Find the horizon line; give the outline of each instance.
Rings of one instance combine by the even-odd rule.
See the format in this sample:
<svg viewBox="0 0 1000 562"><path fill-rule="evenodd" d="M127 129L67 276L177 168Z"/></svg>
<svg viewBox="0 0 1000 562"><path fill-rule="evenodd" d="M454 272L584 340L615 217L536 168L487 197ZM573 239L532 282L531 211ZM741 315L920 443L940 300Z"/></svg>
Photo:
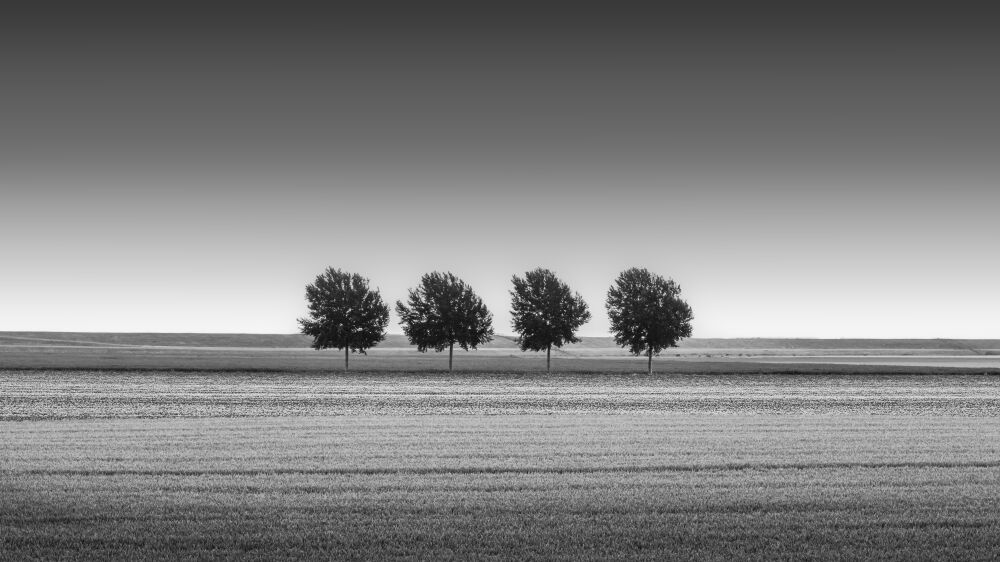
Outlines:
<svg viewBox="0 0 1000 562"><path fill-rule="evenodd" d="M0 334L17 334L34 333L57 334L94 334L173 335L214 335L255 336L301 336L306 338L310 336L297 332L246 332L224 331L124 331L90 330L12 330L0 329ZM789 336L757 335L755 336L695 336L683 339L678 341L697 340L743 340L747 339L800 340L922 340L926 341L955 340L1000 340L1000 335L993 337L912 337L903 336L891 337L840 336L832 337L808 336ZM579 336L580 339L614 339L610 334L603 336ZM517 336L510 334L494 334L494 338L504 338L516 340ZM405 333L387 333L385 337L394 336L405 337Z"/></svg>

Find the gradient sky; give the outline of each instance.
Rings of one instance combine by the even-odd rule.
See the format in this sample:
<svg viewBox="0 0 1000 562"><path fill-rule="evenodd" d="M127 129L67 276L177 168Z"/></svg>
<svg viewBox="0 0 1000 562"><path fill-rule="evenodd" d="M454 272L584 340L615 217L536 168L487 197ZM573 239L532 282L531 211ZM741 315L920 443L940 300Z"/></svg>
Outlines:
<svg viewBox="0 0 1000 562"><path fill-rule="evenodd" d="M473 285L494 313L497 333L510 333L509 278L539 265L552 269L589 302L594 318L580 333L606 336L605 291L621 269L638 265L676 280L695 312L695 337L999 337L1000 308L997 212L1000 197L1000 36L995 15L948 7L946 12L896 12L844 7L828 12L714 5L714 11L596 12L507 8L487 13L421 6L373 13L242 8L233 12L175 5L155 13L88 6L0 16L0 330L254 332L294 332L305 309L304 286L328 265L364 274L392 304L428 270L450 270Z"/></svg>

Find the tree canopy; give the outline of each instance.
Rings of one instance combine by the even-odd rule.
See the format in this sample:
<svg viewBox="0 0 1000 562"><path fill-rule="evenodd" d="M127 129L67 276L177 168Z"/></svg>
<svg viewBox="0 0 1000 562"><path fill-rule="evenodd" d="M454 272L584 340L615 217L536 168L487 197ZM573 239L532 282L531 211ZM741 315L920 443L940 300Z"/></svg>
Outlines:
<svg viewBox="0 0 1000 562"><path fill-rule="evenodd" d="M518 343L522 351L546 351L546 368L550 372L551 349L553 345L559 348L565 343L574 343L580 341L575 334L576 330L591 318L587 305L579 294L575 293L550 270L541 268L526 272L524 277L513 276L512 305L511 311L513 328L519 334Z"/></svg>
<svg viewBox="0 0 1000 562"><path fill-rule="evenodd" d="M493 339L492 316L479 296L463 281L451 273L432 272L424 275L417 287L409 290L407 304L397 300L396 311L400 317L403 330L410 342L422 353L431 348L439 352L449 348L449 370L451 370L453 351L455 344L467 351Z"/></svg>
<svg viewBox="0 0 1000 562"><path fill-rule="evenodd" d="M335 348L345 350L345 370L349 369L349 352L365 353L384 339L389 320L389 308L383 301L378 291L369 289L368 279L330 267L317 276L315 282L306 286L306 295L309 311L309 317L299 319L301 333L313 337L312 348L317 349Z"/></svg>
<svg viewBox="0 0 1000 562"><path fill-rule="evenodd" d="M612 335L617 344L628 349L634 355L646 354L648 358L648 372L652 374L652 356L669 347L674 347L679 340L691 336L693 315L691 307L680 298L681 288L671 279L665 279L644 269L632 268L622 272L609 290L606 303Z"/></svg>

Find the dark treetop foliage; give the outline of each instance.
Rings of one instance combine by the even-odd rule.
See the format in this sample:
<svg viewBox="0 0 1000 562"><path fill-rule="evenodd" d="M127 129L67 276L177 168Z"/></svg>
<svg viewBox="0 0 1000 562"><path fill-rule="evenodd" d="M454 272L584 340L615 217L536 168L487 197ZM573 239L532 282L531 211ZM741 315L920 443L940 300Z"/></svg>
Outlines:
<svg viewBox="0 0 1000 562"><path fill-rule="evenodd" d="M525 274L523 278L515 275L512 280L514 288L511 292L513 328L519 335L518 342L522 351L549 351L552 346L560 347L565 343L574 343L580 341L575 335L576 330L591 318L587 305L579 294L575 293L550 270L539 268Z"/></svg>
<svg viewBox="0 0 1000 562"><path fill-rule="evenodd" d="M451 273L432 272L423 276L418 287L409 290L408 306L397 300L396 310L400 317L404 332L421 353L430 348L441 351L457 344L464 349L475 348L480 344L492 341L492 315L481 300L466 283Z"/></svg>
<svg viewBox="0 0 1000 562"><path fill-rule="evenodd" d="M370 290L366 279L357 274L352 274L328 267L314 282L306 287L306 296L310 313L308 318L299 319L302 333L314 338L312 347L316 349L334 348L363 353L384 339L389 320L389 310L377 290Z"/></svg>
<svg viewBox="0 0 1000 562"><path fill-rule="evenodd" d="M667 347L674 347L679 339L691 336L693 315L691 307L679 297L681 289L674 281L652 273L645 269L631 268L621 273L608 292L606 304L612 333L617 344L628 349L634 355L646 354L651 357Z"/></svg>

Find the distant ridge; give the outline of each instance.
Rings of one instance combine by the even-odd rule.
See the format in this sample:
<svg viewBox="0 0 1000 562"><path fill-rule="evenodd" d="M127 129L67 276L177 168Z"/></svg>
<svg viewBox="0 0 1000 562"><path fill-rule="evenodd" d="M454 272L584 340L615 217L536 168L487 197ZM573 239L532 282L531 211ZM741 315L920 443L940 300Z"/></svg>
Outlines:
<svg viewBox="0 0 1000 562"><path fill-rule="evenodd" d="M112 333L68 332L0 332L0 346L142 347L146 346L185 347L256 348L309 348L312 341L309 337L298 334L230 334L195 333ZM851 338L834 339L814 338L690 338L681 342L674 351L681 354L701 350L715 352L777 352L800 350L843 352L851 350L875 351L939 350L943 353L978 354L1000 354L1000 339L873 339ZM620 350L610 337L583 337L581 343L565 346L562 351L570 353L582 353ZM517 349L515 336L499 335L492 342L480 347L484 349ZM403 334L391 334L378 346L382 348L412 348Z"/></svg>
<svg viewBox="0 0 1000 562"><path fill-rule="evenodd" d="M311 339L300 334L222 334L200 333L123 333L83 332L0 332L0 345L95 346L129 346L226 347L281 348L309 347Z"/></svg>

